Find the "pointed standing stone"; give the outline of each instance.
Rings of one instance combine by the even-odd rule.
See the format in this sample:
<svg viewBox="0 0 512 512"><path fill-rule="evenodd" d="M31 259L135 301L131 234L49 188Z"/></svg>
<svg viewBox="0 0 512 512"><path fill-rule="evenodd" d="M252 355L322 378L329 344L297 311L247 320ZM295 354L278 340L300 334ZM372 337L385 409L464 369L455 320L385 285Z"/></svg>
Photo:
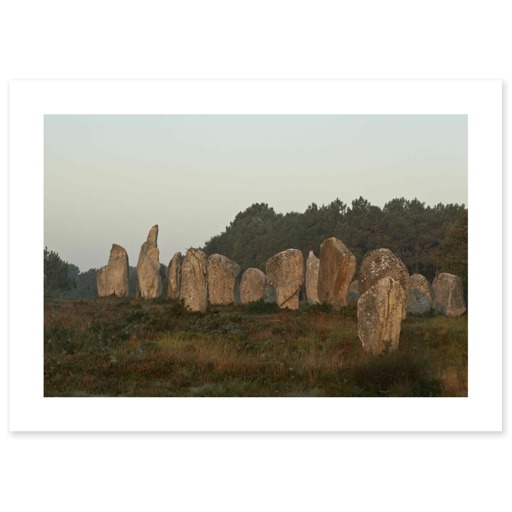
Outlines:
<svg viewBox="0 0 512 512"><path fill-rule="evenodd" d="M399 282L390 277L386 277L379 280L370 288L360 296L357 306L358 334L365 351L374 354L382 353L386 348L392 351L398 348L401 327L403 302L405 293Z"/></svg>
<svg viewBox="0 0 512 512"><path fill-rule="evenodd" d="M142 243L137 266L137 280L138 292L141 297L145 299L160 297L162 293L162 285L160 273L159 250L157 246L158 230L158 225L154 225L149 231L146 242Z"/></svg>
<svg viewBox="0 0 512 512"><path fill-rule="evenodd" d="M340 308L346 306L348 302L347 298L349 286L354 276L356 267L356 261L355 257L342 241L334 237L332 237L323 241L320 247L320 259L318 279L318 298L321 303L331 304L336 308Z"/></svg>
<svg viewBox="0 0 512 512"><path fill-rule="evenodd" d="M263 296L267 282L265 274L260 270L256 268L249 268L242 274L240 285L240 300L242 304L245 304L257 301L263 298Z"/></svg>
<svg viewBox="0 0 512 512"><path fill-rule="evenodd" d="M97 286L98 296L102 297L114 295L118 297L127 297L129 293L128 276L129 265L127 252L124 248L117 244L113 244L110 253L108 265L99 269L97 276Z"/></svg>
<svg viewBox="0 0 512 512"><path fill-rule="evenodd" d="M182 257L181 252L176 252L173 256L170 261L168 267L168 281L167 298L174 299L179 299L180 293L181 283Z"/></svg>
<svg viewBox="0 0 512 512"><path fill-rule="evenodd" d="M241 269L240 265L234 262L225 256L218 254L213 254L208 257L207 264L207 270L208 290L209 300L212 305L227 305L236 302L235 297L235 289L236 281Z"/></svg>
<svg viewBox="0 0 512 512"><path fill-rule="evenodd" d="M319 268L320 260L314 255L313 251L310 251L306 262L305 286L306 290L306 295L308 303L313 304L319 304L318 293L318 280Z"/></svg>
<svg viewBox="0 0 512 512"><path fill-rule="evenodd" d="M455 317L462 315L466 310L466 306L463 293L463 289L461 279L457 276L447 273L440 273L435 278L432 284L433 304L434 309L446 316Z"/></svg>
<svg viewBox="0 0 512 512"><path fill-rule="evenodd" d="M266 263L266 269L267 281L274 288L276 302L280 308L298 309L300 288L304 281L305 272L304 263L304 259L301 251L296 249L288 249L277 254L270 258Z"/></svg>
<svg viewBox="0 0 512 512"><path fill-rule="evenodd" d="M199 311L205 314L207 307L207 256L203 251L193 248L189 248L182 262L182 270L180 298L184 300L185 306L192 311Z"/></svg>
<svg viewBox="0 0 512 512"><path fill-rule="evenodd" d="M362 262L359 274L359 290L361 295L374 285L377 281L385 277L391 277L399 282L405 292L403 296L403 308L402 319L406 318L408 298L410 286L410 278L407 268L401 260L390 250L386 248L382 248L366 252Z"/></svg>
<svg viewBox="0 0 512 512"><path fill-rule="evenodd" d="M99 297L106 297L112 295L109 284L108 277L108 265L100 268L97 273L96 278L97 292Z"/></svg>

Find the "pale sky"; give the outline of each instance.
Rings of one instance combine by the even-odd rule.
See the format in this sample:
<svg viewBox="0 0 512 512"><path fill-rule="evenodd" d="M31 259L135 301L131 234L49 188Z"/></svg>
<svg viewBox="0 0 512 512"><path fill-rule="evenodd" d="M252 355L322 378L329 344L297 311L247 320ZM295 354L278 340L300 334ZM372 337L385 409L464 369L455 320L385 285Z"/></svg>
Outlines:
<svg viewBox="0 0 512 512"><path fill-rule="evenodd" d="M107 264L112 242L126 247L131 266L136 266L140 248L153 224L159 224L160 261L166 265L175 252L204 245L209 238L224 231L236 214L254 203L267 203L278 212L303 211L313 202L320 206L339 198L350 206L352 200L361 196L379 207L394 198L418 199L428 205L454 203L467 204L467 115L379 115L375 116L313 115L45 115L45 245L82 271Z"/></svg>

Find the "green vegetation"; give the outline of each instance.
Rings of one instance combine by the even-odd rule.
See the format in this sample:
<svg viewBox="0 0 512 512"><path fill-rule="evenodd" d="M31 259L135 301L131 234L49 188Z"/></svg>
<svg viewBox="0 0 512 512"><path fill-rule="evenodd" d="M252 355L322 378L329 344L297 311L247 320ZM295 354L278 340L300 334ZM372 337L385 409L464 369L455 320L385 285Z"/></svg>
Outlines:
<svg viewBox="0 0 512 512"><path fill-rule="evenodd" d="M454 274L461 278L465 292L467 298L468 272L468 213L466 209L458 215L454 224L448 230L435 256L435 262L441 272L446 272Z"/></svg>
<svg viewBox="0 0 512 512"><path fill-rule="evenodd" d="M73 276L77 274L78 268L75 266L63 261L57 253L53 251L49 251L45 246L44 253L44 290L45 296L49 296L53 293L59 290L70 290L74 285L74 281Z"/></svg>
<svg viewBox="0 0 512 512"><path fill-rule="evenodd" d="M243 269L254 267L264 270L267 259L279 252L289 248L298 248L307 256L310 249L318 255L319 246L325 239L333 236L341 239L356 257L358 268L365 253L376 248L386 247L400 257L411 273L421 273L431 281L439 269L462 276L467 273L467 211L464 206L455 204L428 206L418 200L394 199L381 208L372 205L362 197L353 201L350 207L338 199L320 207L313 203L302 213L293 212L280 215L265 203L254 204L237 215L224 232L211 238L205 245L204 249L207 254L220 253L239 263ZM466 221L466 231L464 236L463 225L464 214ZM453 245L457 245L457 250L453 251ZM458 243L465 237L465 243Z"/></svg>
<svg viewBox="0 0 512 512"><path fill-rule="evenodd" d="M298 311L279 310L274 304L255 303L247 306L237 305L212 308L205 315L187 312L180 302L158 299L149 301L108 298L104 299L70 300L46 299L45 307L44 343L45 347L44 374L45 396L381 396L467 396L467 317L451 318L432 315L428 317L408 317L403 323L399 351L372 357L363 352L357 333L356 309L352 305L336 313L328 306L312 306L302 303Z"/></svg>

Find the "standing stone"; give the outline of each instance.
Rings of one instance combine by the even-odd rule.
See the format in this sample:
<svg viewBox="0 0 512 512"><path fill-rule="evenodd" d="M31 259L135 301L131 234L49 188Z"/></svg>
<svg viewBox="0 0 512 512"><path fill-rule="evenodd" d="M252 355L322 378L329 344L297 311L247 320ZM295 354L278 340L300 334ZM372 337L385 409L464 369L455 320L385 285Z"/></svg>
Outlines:
<svg viewBox="0 0 512 512"><path fill-rule="evenodd" d="M348 292L348 303L351 304L356 304L360 296L359 289L359 283L357 279L350 284Z"/></svg>
<svg viewBox="0 0 512 512"><path fill-rule="evenodd" d="M318 293L318 280L319 268L320 260L314 255L313 251L310 251L306 262L305 284L307 301L311 304L319 304Z"/></svg>
<svg viewBox="0 0 512 512"><path fill-rule="evenodd" d="M235 295L235 289L236 281L241 269L240 265L234 262L225 256L218 254L213 254L208 257L207 264L207 270L208 290L209 300L212 305L227 305L236 302Z"/></svg>
<svg viewBox="0 0 512 512"><path fill-rule="evenodd" d="M407 312L412 314L423 315L430 312L432 305L431 287L427 279L422 274L413 274L410 279L410 287L408 301Z"/></svg>
<svg viewBox="0 0 512 512"><path fill-rule="evenodd" d="M432 284L433 305L434 309L444 315L452 317L457 317L463 314L466 310L461 279L457 276L447 273L440 273L435 278Z"/></svg>
<svg viewBox="0 0 512 512"><path fill-rule="evenodd" d="M103 297L114 295L118 297L127 297L129 294L128 273L129 269L128 255L125 249L117 244L113 244L110 253L108 264L100 268L97 274L97 286L98 296Z"/></svg>
<svg viewBox="0 0 512 512"><path fill-rule="evenodd" d="M356 261L355 257L344 244L341 240L332 237L323 241L320 247L320 258L318 280L318 298L321 303L331 304L338 309L347 305L348 288L354 276L356 267Z"/></svg>
<svg viewBox="0 0 512 512"><path fill-rule="evenodd" d="M373 354L382 353L386 348L391 351L398 349L401 328L403 304L405 292L398 281L390 277L386 277L379 280L369 289L360 296L357 306L358 334L364 350Z"/></svg>
<svg viewBox="0 0 512 512"><path fill-rule="evenodd" d="M264 291L267 284L267 280L265 274L260 270L256 268L248 268L242 275L240 285L240 300L242 304L245 304L257 301L263 298Z"/></svg>
<svg viewBox="0 0 512 512"><path fill-rule="evenodd" d="M141 297L145 299L160 297L162 293L162 283L160 273L159 250L157 246L158 230L158 225L154 225L149 231L146 242L142 243L137 266L137 282L138 292Z"/></svg>
<svg viewBox="0 0 512 512"><path fill-rule="evenodd" d="M267 280L274 289L276 303L281 308L298 309L299 301L299 292L305 276L304 259L301 251L296 249L289 249L272 256L266 263L266 270Z"/></svg>
<svg viewBox="0 0 512 512"><path fill-rule="evenodd" d="M405 292L403 296L403 306L402 319L406 318L408 298L410 286L410 279L408 271L404 263L390 250L385 248L381 248L369 252L364 256L359 275L359 291L361 295L365 292L379 280L385 277L391 277L399 282Z"/></svg>
<svg viewBox="0 0 512 512"><path fill-rule="evenodd" d="M182 262L182 269L180 299L184 300L185 307L192 311L199 311L205 314L207 307L207 262L208 258L204 252L198 249L189 248Z"/></svg>
<svg viewBox="0 0 512 512"><path fill-rule="evenodd" d="M176 252L173 256L170 261L168 267L168 282L167 297L171 299L179 299L180 295L181 282L182 260L183 260L181 252Z"/></svg>
<svg viewBox="0 0 512 512"><path fill-rule="evenodd" d="M96 281L97 291L99 297L105 297L111 295L108 280L108 265L100 268L97 273L96 277Z"/></svg>

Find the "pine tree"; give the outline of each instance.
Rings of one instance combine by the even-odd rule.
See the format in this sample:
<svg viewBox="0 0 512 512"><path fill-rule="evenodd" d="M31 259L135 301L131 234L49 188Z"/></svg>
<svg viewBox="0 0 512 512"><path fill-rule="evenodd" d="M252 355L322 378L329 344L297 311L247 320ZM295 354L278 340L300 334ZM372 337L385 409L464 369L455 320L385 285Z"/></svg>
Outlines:
<svg viewBox="0 0 512 512"><path fill-rule="evenodd" d="M69 290L73 287L74 281L69 275L69 264L63 261L55 251L49 251L45 246L44 253L44 290L45 296L49 296L54 292L59 290L64 291Z"/></svg>

